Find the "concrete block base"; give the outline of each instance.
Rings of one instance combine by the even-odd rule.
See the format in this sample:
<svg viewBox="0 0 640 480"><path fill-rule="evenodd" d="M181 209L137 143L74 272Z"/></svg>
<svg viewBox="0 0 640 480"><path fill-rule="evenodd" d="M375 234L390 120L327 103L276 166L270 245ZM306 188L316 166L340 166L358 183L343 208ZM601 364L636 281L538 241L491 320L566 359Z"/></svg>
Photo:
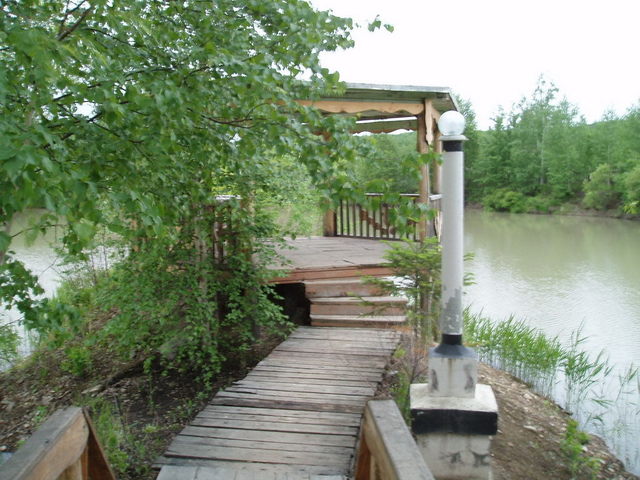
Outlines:
<svg viewBox="0 0 640 480"><path fill-rule="evenodd" d="M490 386L481 384L475 385L475 396L471 398L432 396L428 384L412 384L410 397L411 403L412 429L417 439L417 443L428 466L437 480L466 480L470 479L485 480L491 479L490 450L491 436L497 433L497 402Z"/></svg>
<svg viewBox="0 0 640 480"><path fill-rule="evenodd" d="M491 441L489 436L478 435L439 434L417 435L417 444L422 453L426 463L436 480L492 480L492 474L490 460L490 447Z"/></svg>

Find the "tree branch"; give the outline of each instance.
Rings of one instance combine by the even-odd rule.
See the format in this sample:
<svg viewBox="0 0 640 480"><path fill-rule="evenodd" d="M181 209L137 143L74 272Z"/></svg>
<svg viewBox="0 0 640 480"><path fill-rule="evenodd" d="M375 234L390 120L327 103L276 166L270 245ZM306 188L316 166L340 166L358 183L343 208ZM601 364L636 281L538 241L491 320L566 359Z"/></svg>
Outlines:
<svg viewBox="0 0 640 480"><path fill-rule="evenodd" d="M91 6L85 10L81 15L79 19L70 27L64 32L58 35L57 40L60 41L64 40L68 36L76 30L82 23L91 12L93 7Z"/></svg>

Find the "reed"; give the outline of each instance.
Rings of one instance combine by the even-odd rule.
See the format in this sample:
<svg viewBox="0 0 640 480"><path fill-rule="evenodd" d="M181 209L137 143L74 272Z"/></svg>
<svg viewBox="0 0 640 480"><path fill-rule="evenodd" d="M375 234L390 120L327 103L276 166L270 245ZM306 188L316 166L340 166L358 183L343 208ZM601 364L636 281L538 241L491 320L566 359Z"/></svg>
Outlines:
<svg viewBox="0 0 640 480"><path fill-rule="evenodd" d="M533 390L552 399L569 411L584 429L602 436L631 471L640 471L640 369L633 364L623 371L618 371L602 350L594 358L583 349L586 339L581 328L572 334L568 345L563 345L557 337L550 337L512 316L501 322L495 322L480 313L471 313L468 309L464 312L466 343L477 351L481 361L512 374L529 384Z"/></svg>

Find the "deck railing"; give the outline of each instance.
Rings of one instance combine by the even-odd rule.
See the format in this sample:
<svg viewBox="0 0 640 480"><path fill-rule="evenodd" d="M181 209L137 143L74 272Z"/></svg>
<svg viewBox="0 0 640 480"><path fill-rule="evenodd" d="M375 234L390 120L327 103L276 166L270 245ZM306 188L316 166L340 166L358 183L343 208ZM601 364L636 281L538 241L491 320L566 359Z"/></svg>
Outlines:
<svg viewBox="0 0 640 480"><path fill-rule="evenodd" d="M407 426L394 400L373 400L368 402L365 412L360 437L360 446L357 462L355 480L435 480L432 475Z"/></svg>
<svg viewBox="0 0 640 480"><path fill-rule="evenodd" d="M70 407L55 412L10 459L0 466L0 479L23 480L115 480L115 476L107 461L88 416L80 407Z"/></svg>
<svg viewBox="0 0 640 480"><path fill-rule="evenodd" d="M400 232L391 224L389 212L396 206L380 201L377 208L369 209L356 202L348 200L341 200L337 208L328 212L325 216L324 225L324 236L332 236L390 240L408 239L416 241L420 235L415 221L408 221L406 232ZM428 230L431 234L439 234L440 202L441 195L432 195L429 202L431 207L436 210L436 218L430 224ZM419 198L419 194L402 194L402 196L417 202ZM383 196L382 194L370 193L366 196L370 199Z"/></svg>

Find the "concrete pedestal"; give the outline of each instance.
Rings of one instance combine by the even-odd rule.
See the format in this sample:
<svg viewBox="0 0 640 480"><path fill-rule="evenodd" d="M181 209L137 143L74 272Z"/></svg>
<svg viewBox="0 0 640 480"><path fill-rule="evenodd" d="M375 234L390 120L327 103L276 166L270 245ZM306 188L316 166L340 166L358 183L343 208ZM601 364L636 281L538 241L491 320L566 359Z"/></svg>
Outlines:
<svg viewBox="0 0 640 480"><path fill-rule="evenodd" d="M490 386L481 384L474 385L474 397L433 396L429 384L412 384L411 389L411 404L412 430L416 436L418 445L429 468L437 480L491 480L490 450L491 436L497 433L497 402Z"/></svg>

